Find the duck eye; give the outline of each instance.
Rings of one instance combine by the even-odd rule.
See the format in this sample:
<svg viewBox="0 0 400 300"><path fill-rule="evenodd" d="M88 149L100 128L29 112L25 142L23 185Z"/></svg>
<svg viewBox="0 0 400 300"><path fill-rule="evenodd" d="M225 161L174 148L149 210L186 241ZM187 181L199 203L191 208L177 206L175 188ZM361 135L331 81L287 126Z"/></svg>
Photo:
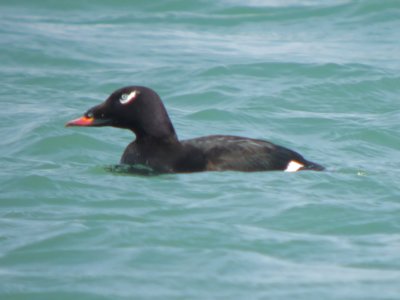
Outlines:
<svg viewBox="0 0 400 300"><path fill-rule="evenodd" d="M119 100L121 104L125 105L131 102L136 98L139 93L138 91L134 90L133 92L129 93L122 94Z"/></svg>

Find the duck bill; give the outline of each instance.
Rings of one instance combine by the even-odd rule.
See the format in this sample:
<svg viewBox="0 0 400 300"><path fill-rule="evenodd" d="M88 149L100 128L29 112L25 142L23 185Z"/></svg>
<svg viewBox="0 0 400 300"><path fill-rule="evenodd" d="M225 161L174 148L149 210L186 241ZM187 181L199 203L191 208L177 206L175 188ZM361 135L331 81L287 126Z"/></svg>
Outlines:
<svg viewBox="0 0 400 300"><path fill-rule="evenodd" d="M82 126L86 127L95 126L105 126L109 125L109 120L103 119L95 119L94 117L90 117L84 116L83 117L75 119L70 121L65 124L66 127L77 126Z"/></svg>
<svg viewBox="0 0 400 300"><path fill-rule="evenodd" d="M76 126L93 126L94 120L94 118L91 118L84 116L83 117L72 120L66 123L65 127Z"/></svg>

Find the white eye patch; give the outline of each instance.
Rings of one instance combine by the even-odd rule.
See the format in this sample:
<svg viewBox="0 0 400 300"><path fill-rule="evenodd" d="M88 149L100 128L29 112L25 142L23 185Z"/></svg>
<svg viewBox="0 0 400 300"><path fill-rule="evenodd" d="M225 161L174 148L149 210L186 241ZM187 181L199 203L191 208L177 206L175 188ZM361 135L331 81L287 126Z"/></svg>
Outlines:
<svg viewBox="0 0 400 300"><path fill-rule="evenodd" d="M139 93L135 89L134 91L128 94L122 94L119 100L121 104L125 105L131 102L136 98Z"/></svg>

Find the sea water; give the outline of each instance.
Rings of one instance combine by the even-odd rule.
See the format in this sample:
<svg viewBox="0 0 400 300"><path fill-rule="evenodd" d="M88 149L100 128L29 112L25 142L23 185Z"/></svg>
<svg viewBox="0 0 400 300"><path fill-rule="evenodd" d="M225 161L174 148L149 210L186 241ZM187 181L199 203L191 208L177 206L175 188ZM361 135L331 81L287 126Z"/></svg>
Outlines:
<svg viewBox="0 0 400 300"><path fill-rule="evenodd" d="M400 0L302 0L140 1L16 0L0 2L0 139L0 299L361 299L400 299L400 10ZM130 175L115 169L126 145L135 138L131 132L113 128L65 128L64 124L105 99L115 89L132 84L149 86L159 93L165 104L179 137L183 139L212 134L230 134L265 139L295 150L328 169L324 172L259 172L255 173L223 172L151 176Z"/></svg>

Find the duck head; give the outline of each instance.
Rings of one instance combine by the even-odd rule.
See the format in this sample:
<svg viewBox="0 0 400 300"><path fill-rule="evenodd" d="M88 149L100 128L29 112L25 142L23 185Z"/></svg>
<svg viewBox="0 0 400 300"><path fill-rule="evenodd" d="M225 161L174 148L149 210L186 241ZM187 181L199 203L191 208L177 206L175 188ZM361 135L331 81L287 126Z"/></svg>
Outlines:
<svg viewBox="0 0 400 300"><path fill-rule="evenodd" d="M119 89L115 91L102 103L89 109L82 117L70 121L66 123L66 127L73 126L98 127L103 126L110 126L119 128L130 129L135 133L138 139L147 137L158 138L167 138L176 137L175 131L165 108L159 96L156 92L149 88L141 86L127 86Z"/></svg>

